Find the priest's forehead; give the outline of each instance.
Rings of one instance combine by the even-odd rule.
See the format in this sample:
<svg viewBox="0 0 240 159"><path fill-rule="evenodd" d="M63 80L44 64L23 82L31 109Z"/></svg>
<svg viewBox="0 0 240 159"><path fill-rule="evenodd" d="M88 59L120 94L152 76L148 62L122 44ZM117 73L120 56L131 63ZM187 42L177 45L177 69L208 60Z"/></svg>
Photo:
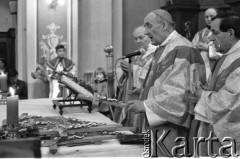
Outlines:
<svg viewBox="0 0 240 159"><path fill-rule="evenodd" d="M217 15L217 13L216 9L212 8L210 8L205 11L205 16L212 16L213 17Z"/></svg>
<svg viewBox="0 0 240 159"><path fill-rule="evenodd" d="M144 26L140 26L136 28L135 28L133 32L133 35L144 34L145 30Z"/></svg>
<svg viewBox="0 0 240 159"><path fill-rule="evenodd" d="M220 31L219 27L220 28L221 19L220 18L216 18L211 24L211 30L215 32L216 31Z"/></svg>
<svg viewBox="0 0 240 159"><path fill-rule="evenodd" d="M144 25L145 27L149 25L151 25L155 23L156 23L157 17L156 19L156 14L152 12L150 13L145 17L144 21Z"/></svg>

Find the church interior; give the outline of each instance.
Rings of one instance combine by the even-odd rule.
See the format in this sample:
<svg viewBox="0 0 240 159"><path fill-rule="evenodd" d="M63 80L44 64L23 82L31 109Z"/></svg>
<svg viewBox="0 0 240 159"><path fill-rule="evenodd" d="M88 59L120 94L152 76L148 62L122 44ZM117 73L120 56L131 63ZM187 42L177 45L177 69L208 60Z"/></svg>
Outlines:
<svg viewBox="0 0 240 159"><path fill-rule="evenodd" d="M15 122L23 124L26 118L32 118L30 122L37 122L35 120L40 116L45 119L37 121L44 123L45 120L51 123L58 122L74 123L76 127L76 140L69 140L63 141L56 145L58 136L54 138L54 134L57 130L44 132L51 137L47 140L32 139L5 139L10 141L5 143L1 133L4 128L0 129L0 157L5 155L1 151L8 150L9 156L14 158L23 157L86 157L118 156L123 157L141 157L143 153L143 143L137 144L120 144L119 133L111 134L106 131L111 140L97 139L100 136L82 138L87 141L92 139L97 141L97 143L85 144L79 142L82 134L81 129L76 126L83 125L93 128L95 124L102 127L100 130L96 130L93 134L105 129L130 131L132 128L122 126L113 116L115 108L119 108L121 104L113 104L119 90L117 86L120 79L116 72L117 63L124 56L130 53L134 53L138 49L134 43L133 30L138 26L143 25L145 16L150 12L157 9L164 9L170 13L175 23L175 27L176 31L191 42L196 32L206 27L204 13L207 8L216 8L220 12L232 11L240 13L240 1L236 0L121 0L0 0L0 60L4 59L5 66L9 69L17 70L18 78L26 83L26 87L27 97L23 100L15 101L14 97L6 97L5 101L1 101L0 108L0 126L5 125L1 122L5 119L10 123L12 138L17 127ZM89 86L93 84L98 70L101 74L101 68L105 71L105 77L107 80L107 95L111 101L105 102L110 105L110 117L94 111L94 106L99 104L104 107L104 102L100 103L87 97L81 97L75 89L79 87L76 83L80 81L85 84L78 84L81 86ZM58 56L56 46L64 46L65 65L75 69L73 80L66 79L62 84L67 86L60 88L60 93L55 96L49 92L56 86L50 84L48 80L48 75L41 76L42 71L46 71L46 67L57 69L54 62L50 62ZM134 138L138 139L142 136L132 134L129 138L124 138L121 142L128 142L128 139ZM91 92L89 97L95 97L91 91L85 87L85 94ZM18 102L17 107L8 109L9 105L14 105L14 102ZM66 132L71 133L75 133L74 129L67 129ZM80 107L87 106L86 110L80 112ZM35 151L30 147L38 147L39 151ZM62 73L60 76L68 77L70 75ZM13 115L21 116L17 119L14 119ZM1 90L4 87L0 80ZM23 143L27 146L20 147ZM44 65L49 62L49 66ZM73 91L70 97L68 95ZM77 98L81 99L80 103Z"/></svg>

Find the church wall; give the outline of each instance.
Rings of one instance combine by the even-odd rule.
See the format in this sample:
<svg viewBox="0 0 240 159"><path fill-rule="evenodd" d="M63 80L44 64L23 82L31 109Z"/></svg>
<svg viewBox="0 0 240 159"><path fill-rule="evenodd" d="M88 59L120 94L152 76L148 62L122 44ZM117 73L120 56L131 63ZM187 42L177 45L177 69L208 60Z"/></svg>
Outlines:
<svg viewBox="0 0 240 159"><path fill-rule="evenodd" d="M67 16L68 8L66 3L62 5L57 5L55 9L54 8L50 8L46 1L38 0L37 3L37 49L36 62L39 63L44 56L47 60L55 59L53 58L57 57L57 54L55 48L58 44L62 44L65 45L66 49L66 57L71 57L71 53L69 49L71 49L71 44L68 44L68 24L67 22L69 17Z"/></svg>
<svg viewBox="0 0 240 159"><path fill-rule="evenodd" d="M26 45L27 47L26 40L26 33L27 29L26 24L27 13L26 6L26 2L25 0L21 2L23 3L18 3L18 9L17 7L18 12L17 17L17 27L18 25L16 32L16 68L18 69L19 75L19 79L21 79L25 81L27 81L27 70L26 72L27 64L27 50Z"/></svg>
<svg viewBox="0 0 240 159"><path fill-rule="evenodd" d="M135 27L142 25L145 17L149 12L153 10L158 9L162 6L163 6L169 1L165 0L124 0L123 3L123 54L128 54L126 53L134 52L136 49L136 47L133 41L134 40L133 37L132 33Z"/></svg>
<svg viewBox="0 0 240 159"><path fill-rule="evenodd" d="M9 30L9 28L14 27L12 26L13 24L12 19L10 11L9 2L9 0L0 0L0 16L1 14L0 19L0 32L5 32Z"/></svg>
<svg viewBox="0 0 240 159"><path fill-rule="evenodd" d="M78 32L79 38L79 45L78 49L79 51L79 55L78 70L79 78L84 79L84 73L90 73L94 71L98 67L103 67L106 71L106 53L103 51L105 46L112 45L112 0L79 0L79 34Z"/></svg>
<svg viewBox="0 0 240 159"><path fill-rule="evenodd" d="M38 47L37 40L37 18L36 20L37 14L37 0L27 0L26 3L27 14L26 21L26 52L27 50L26 56L27 54L26 59L27 67L25 68L26 70L27 75L28 91L28 97L31 98L40 98L47 97L46 91L47 93L46 85L44 85L42 81L38 80L34 80L31 76L31 72L35 71L36 63L37 45Z"/></svg>

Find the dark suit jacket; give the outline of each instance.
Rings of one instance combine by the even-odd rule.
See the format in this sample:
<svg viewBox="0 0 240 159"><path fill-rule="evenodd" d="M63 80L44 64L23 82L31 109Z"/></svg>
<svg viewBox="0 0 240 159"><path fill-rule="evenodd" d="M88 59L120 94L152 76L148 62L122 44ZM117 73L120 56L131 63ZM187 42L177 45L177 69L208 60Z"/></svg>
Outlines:
<svg viewBox="0 0 240 159"><path fill-rule="evenodd" d="M27 99L28 97L27 86L25 82L21 80L18 79L15 86L16 90L15 91L15 95L18 95L19 97L19 99ZM11 85L10 86L11 88Z"/></svg>

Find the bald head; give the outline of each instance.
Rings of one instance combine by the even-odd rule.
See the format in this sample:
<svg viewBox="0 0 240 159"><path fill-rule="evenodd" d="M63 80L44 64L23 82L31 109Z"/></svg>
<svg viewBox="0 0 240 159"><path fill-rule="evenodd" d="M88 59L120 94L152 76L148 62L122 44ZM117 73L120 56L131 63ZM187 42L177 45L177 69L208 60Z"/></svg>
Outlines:
<svg viewBox="0 0 240 159"><path fill-rule="evenodd" d="M210 26L212 22L212 18L216 16L217 16L217 10L213 8L210 8L206 10L205 13L205 21L207 26Z"/></svg>
<svg viewBox="0 0 240 159"><path fill-rule="evenodd" d="M142 48L146 50L148 46L151 41L149 37L146 35L145 34L145 27L143 26L139 26L135 28L133 32L134 41L137 47L137 49L141 49Z"/></svg>
<svg viewBox="0 0 240 159"><path fill-rule="evenodd" d="M133 34L137 32L143 32L144 34L145 30L145 29L143 25L136 27L133 32Z"/></svg>

